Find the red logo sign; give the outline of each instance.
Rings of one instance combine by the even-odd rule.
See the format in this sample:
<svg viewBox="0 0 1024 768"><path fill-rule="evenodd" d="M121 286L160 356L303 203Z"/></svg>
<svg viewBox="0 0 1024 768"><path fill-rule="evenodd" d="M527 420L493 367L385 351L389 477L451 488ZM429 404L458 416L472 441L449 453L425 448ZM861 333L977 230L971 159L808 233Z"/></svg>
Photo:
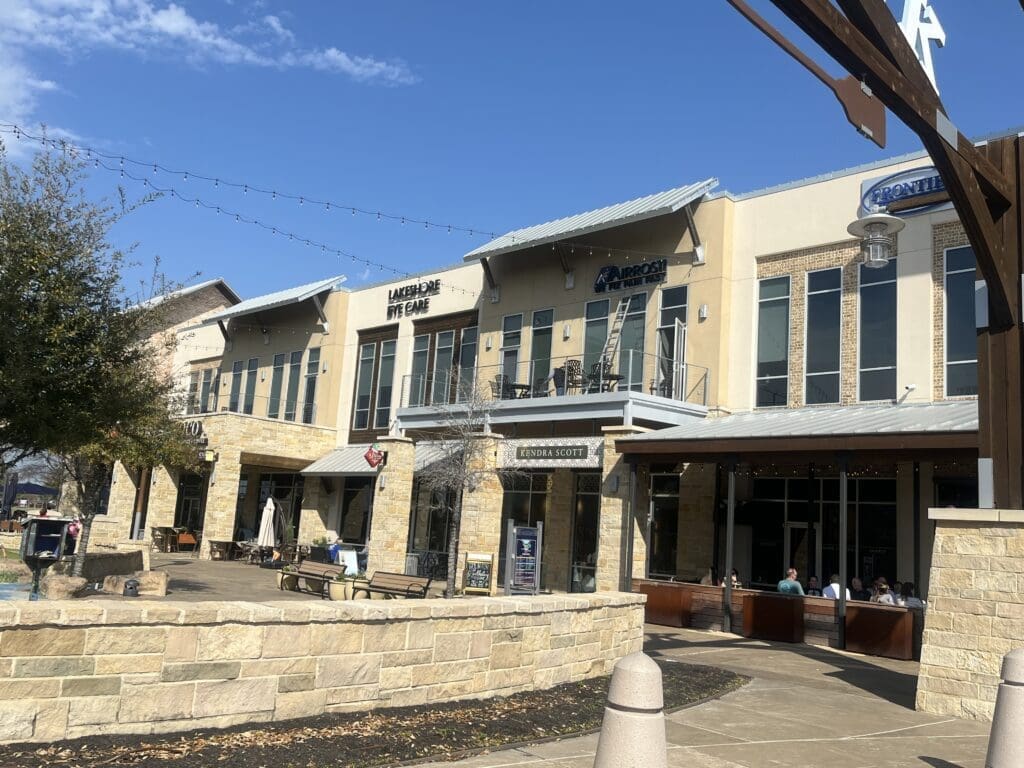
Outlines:
<svg viewBox="0 0 1024 768"><path fill-rule="evenodd" d="M375 468L382 463L384 456L384 452L377 450L374 446L370 446L365 453L364 457L370 467Z"/></svg>

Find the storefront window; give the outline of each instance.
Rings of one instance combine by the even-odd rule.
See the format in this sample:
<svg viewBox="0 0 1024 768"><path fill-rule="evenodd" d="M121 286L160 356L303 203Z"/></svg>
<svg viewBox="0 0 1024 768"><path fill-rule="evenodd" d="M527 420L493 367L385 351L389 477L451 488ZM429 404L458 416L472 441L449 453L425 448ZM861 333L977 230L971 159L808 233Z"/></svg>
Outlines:
<svg viewBox="0 0 1024 768"><path fill-rule="evenodd" d="M448 553L451 513L455 500L455 494L436 491L428 491L420 487L414 497L413 515L410 528L409 554L416 558L416 571L418 575L441 579L445 578L447 571Z"/></svg>
<svg viewBox="0 0 1024 768"><path fill-rule="evenodd" d="M572 551L570 581L570 592L596 592L596 570L601 498L601 473L580 473L575 475L575 491L572 536Z"/></svg>
<svg viewBox="0 0 1024 768"><path fill-rule="evenodd" d="M392 394L394 386L394 377L396 346L395 339L381 342L381 357L378 376L376 411L374 425L376 429L387 429L390 421Z"/></svg>
<svg viewBox="0 0 1024 768"><path fill-rule="evenodd" d="M650 528L648 534L648 576L676 576L677 572L680 476L676 473L666 474L651 473L650 482Z"/></svg>
<svg viewBox="0 0 1024 768"><path fill-rule="evenodd" d="M370 522L374 480L370 477L349 476L344 478L344 484L340 502L340 517L338 529L339 536L344 543L366 546Z"/></svg>
<svg viewBox="0 0 1024 768"><path fill-rule="evenodd" d="M685 334L687 306L687 286L662 289L658 333L658 357L659 373L655 389L656 394L666 397L681 399L685 396L685 370L683 366L685 359Z"/></svg>
<svg viewBox="0 0 1024 768"><path fill-rule="evenodd" d="M308 353L307 361L305 387L303 406L302 422L308 424L313 423L315 416L315 401L317 381L319 372L320 362L320 348L311 348Z"/></svg>
<svg viewBox="0 0 1024 768"><path fill-rule="evenodd" d="M503 320L502 349L501 353L502 367L501 373L512 383L518 382L518 361L519 349L521 342L522 314L506 316Z"/></svg>
<svg viewBox="0 0 1024 768"><path fill-rule="evenodd" d="M756 407L786 406L788 402L788 363L789 339L790 277L785 276L760 280L759 285L756 392Z"/></svg>
<svg viewBox="0 0 1024 768"><path fill-rule="evenodd" d="M232 365L232 374L229 397L229 411L234 412L238 412L239 408L242 384L243 377L244 361L234 361Z"/></svg>
<svg viewBox="0 0 1024 768"><path fill-rule="evenodd" d="M532 366L531 385L536 384L541 379L547 379L551 371L552 326L554 313L553 309L534 311L532 318L531 360Z"/></svg>
<svg viewBox="0 0 1024 768"><path fill-rule="evenodd" d="M619 356L619 374L625 377L619 385L619 389L641 390L644 372L644 351L647 297L645 292L628 297L628 305L621 329Z"/></svg>
<svg viewBox="0 0 1024 768"><path fill-rule="evenodd" d="M945 250L945 307L946 395L950 397L978 395L977 355L978 350L975 315L975 279L976 263L973 251L969 246Z"/></svg>
<svg viewBox="0 0 1024 768"><path fill-rule="evenodd" d="M806 341L805 404L839 403L840 399L840 349L842 268L835 268L807 273L807 295L805 329Z"/></svg>
<svg viewBox="0 0 1024 768"><path fill-rule="evenodd" d="M859 401L892 400L896 398L897 308L896 260L892 258L884 268L860 267L859 340Z"/></svg>
<svg viewBox="0 0 1024 768"><path fill-rule="evenodd" d="M260 493L258 501L258 506L261 515L268 498L272 496L278 504L281 517L281 531L283 535L283 543L291 544L297 540L300 523L304 485L304 479L301 475L292 473L260 474Z"/></svg>
<svg viewBox="0 0 1024 768"><path fill-rule="evenodd" d="M270 394L268 401L268 418L278 418L280 410L280 401L283 383L285 359L286 355L282 353L274 355L271 381Z"/></svg>
<svg viewBox="0 0 1024 768"><path fill-rule="evenodd" d="M249 358L247 365L245 387L244 404L243 409L245 414L252 414L254 406L258 365L259 363L258 358Z"/></svg>
<svg viewBox="0 0 1024 768"><path fill-rule="evenodd" d="M595 363L599 362L608 334L609 299L587 302L586 311L584 341L583 370L587 372L591 371Z"/></svg>
<svg viewBox="0 0 1024 768"><path fill-rule="evenodd" d="M298 398L301 373L302 355L302 351L291 352L289 363L288 379L285 406L284 419L290 421L294 421L296 413Z"/></svg>
<svg viewBox="0 0 1024 768"><path fill-rule="evenodd" d="M204 520L207 483L207 477L193 473L184 473L179 477L177 500L175 510L174 527L187 529L191 532L203 530Z"/></svg>

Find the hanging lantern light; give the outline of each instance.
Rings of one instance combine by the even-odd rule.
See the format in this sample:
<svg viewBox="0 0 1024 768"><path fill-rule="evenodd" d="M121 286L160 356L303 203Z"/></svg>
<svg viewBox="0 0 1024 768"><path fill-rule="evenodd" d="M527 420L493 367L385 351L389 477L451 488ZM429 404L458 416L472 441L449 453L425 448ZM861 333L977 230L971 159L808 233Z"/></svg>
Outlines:
<svg viewBox="0 0 1024 768"><path fill-rule="evenodd" d="M852 235L861 238L863 261L864 265L869 268L884 268L895 253L895 235L905 227L905 222L899 218L877 210L852 222L848 227L848 232Z"/></svg>

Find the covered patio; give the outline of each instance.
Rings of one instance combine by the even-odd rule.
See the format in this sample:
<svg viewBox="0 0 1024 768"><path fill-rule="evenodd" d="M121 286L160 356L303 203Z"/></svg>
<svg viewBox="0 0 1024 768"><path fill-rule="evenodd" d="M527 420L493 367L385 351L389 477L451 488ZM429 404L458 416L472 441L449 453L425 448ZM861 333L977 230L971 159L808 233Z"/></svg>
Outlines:
<svg viewBox="0 0 1024 768"><path fill-rule="evenodd" d="M792 566L806 591L813 576L823 588L835 573L844 586L857 576L867 584L881 576L890 583L913 582L918 596L925 596L934 525L927 518L928 507L976 505L977 407L973 400L916 405L884 404L767 410L738 414L617 440L616 447L630 465L635 479L634 513L644 534L642 543L643 578L634 580L634 589L649 594L648 620L680 626L704 626L752 636L808 642L911 658L920 634L920 616L895 616L900 609L847 600L844 589L836 601L813 597L797 599L800 605L778 595L775 586ZM893 632L905 633L897 651L885 650ZM737 568L742 589L734 589L727 575Z"/></svg>

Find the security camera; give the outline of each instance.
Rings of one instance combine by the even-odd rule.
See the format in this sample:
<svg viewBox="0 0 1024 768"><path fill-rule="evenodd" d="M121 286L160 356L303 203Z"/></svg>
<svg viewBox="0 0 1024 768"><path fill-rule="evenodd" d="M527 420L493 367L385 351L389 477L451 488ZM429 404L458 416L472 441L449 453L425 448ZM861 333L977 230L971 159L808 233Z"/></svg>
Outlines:
<svg viewBox="0 0 1024 768"><path fill-rule="evenodd" d="M908 392L916 390L916 384L909 384L905 386L905 390Z"/></svg>

